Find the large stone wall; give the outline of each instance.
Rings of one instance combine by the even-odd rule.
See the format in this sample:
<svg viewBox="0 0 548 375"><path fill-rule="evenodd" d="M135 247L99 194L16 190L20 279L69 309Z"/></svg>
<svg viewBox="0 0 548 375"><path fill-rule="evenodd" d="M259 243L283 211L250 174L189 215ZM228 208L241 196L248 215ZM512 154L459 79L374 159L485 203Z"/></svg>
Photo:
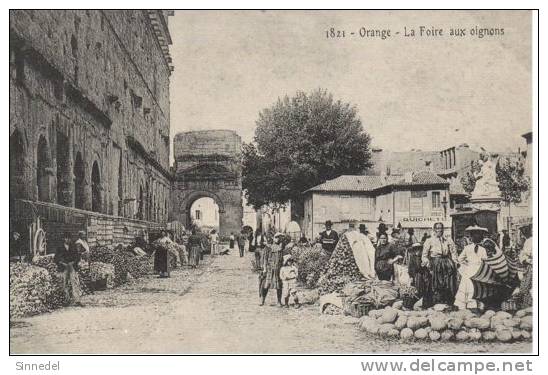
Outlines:
<svg viewBox="0 0 548 375"><path fill-rule="evenodd" d="M166 57L165 49L152 26L149 11L17 10L10 12L10 146L17 146L17 152L11 152L10 160L10 197L50 202L116 216L165 222L168 218L171 184L169 169L169 85L170 67Z"/></svg>
<svg viewBox="0 0 548 375"><path fill-rule="evenodd" d="M243 214L241 175L241 139L234 131L214 130L179 133L174 137L175 179L172 194L172 209L173 219L180 221L187 227L191 224L190 209L193 202L201 197L209 197L215 200L219 207L220 228L221 236L241 231Z"/></svg>

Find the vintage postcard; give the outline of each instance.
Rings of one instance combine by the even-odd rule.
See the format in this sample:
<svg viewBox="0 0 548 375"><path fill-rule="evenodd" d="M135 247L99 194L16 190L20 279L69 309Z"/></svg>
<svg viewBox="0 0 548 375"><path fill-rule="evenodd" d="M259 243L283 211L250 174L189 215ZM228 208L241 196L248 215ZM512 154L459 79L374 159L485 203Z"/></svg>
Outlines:
<svg viewBox="0 0 548 375"><path fill-rule="evenodd" d="M533 146L536 140L533 86L534 11L521 10L9 10L9 232L10 354L500 354L531 354L537 351L538 285L533 206L536 196Z"/></svg>

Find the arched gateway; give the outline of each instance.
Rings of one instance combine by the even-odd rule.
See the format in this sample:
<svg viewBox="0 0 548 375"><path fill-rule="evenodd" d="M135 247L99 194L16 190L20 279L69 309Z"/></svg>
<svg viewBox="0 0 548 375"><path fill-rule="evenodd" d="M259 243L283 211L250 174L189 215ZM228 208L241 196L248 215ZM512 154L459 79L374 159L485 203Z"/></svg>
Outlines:
<svg viewBox="0 0 548 375"><path fill-rule="evenodd" d="M172 195L173 203L172 208L174 218L183 223L187 228L191 223L191 206L197 200L204 197L212 198L219 207L219 229L222 236L241 230L243 214L241 176L241 139L235 132L226 130L212 130L210 131L195 131L176 134L174 141L175 175L174 187Z"/></svg>

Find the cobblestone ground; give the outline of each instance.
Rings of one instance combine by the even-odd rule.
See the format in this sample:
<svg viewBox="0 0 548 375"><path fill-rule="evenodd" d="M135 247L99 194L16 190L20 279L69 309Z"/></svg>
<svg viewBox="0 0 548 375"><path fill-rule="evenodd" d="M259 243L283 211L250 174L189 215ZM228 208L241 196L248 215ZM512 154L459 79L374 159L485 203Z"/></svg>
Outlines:
<svg viewBox="0 0 548 375"><path fill-rule="evenodd" d="M250 271L250 261L253 255L249 254L244 258L234 255L209 258L196 270L182 269L174 270L171 279L145 278L119 288L87 296L83 299L84 307L69 307L50 313L13 322L10 331L10 350L11 354L28 353L94 353L98 354L145 353L318 353L428 353L434 352L457 353L531 352L531 343L498 344L416 343L404 344L369 336L357 330L355 318L320 315L317 306L304 306L300 309L283 309L275 306L275 293L270 294L264 307L258 305L257 275Z"/></svg>

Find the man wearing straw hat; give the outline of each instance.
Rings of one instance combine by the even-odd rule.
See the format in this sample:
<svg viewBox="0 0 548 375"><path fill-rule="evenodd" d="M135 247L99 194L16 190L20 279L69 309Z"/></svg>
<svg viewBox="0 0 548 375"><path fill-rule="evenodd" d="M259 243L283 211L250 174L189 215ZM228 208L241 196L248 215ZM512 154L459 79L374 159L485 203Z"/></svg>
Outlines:
<svg viewBox="0 0 548 375"><path fill-rule="evenodd" d="M474 288L471 277L475 275L481 266L482 260L488 257L486 249L480 245L485 235L488 234L488 229L474 225L466 228L465 233L470 236L472 243L466 246L458 257L459 271L462 277L459 286L455 299L454 305L460 309L478 310L483 308L483 303L474 299Z"/></svg>

